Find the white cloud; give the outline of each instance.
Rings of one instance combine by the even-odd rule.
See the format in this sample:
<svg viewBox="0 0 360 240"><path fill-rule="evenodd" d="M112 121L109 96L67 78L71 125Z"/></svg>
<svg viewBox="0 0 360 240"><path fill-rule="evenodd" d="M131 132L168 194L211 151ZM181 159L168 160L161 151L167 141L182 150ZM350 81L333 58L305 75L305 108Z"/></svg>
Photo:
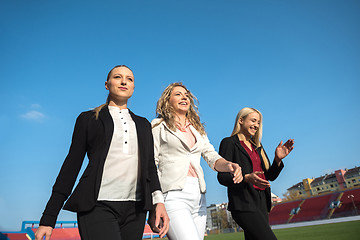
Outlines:
<svg viewBox="0 0 360 240"><path fill-rule="evenodd" d="M31 111L30 111L26 113L21 115L21 117L28 120L32 120L39 121L45 118L45 115L42 113L38 111L33 110Z"/></svg>
<svg viewBox="0 0 360 240"><path fill-rule="evenodd" d="M37 108L37 109L41 108L40 104L31 104L31 108Z"/></svg>

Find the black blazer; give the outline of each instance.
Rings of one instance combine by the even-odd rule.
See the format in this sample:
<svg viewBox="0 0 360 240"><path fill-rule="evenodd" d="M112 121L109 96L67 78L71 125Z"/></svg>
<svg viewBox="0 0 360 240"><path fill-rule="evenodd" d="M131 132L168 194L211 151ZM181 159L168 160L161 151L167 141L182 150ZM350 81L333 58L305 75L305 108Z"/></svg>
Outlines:
<svg viewBox="0 0 360 240"><path fill-rule="evenodd" d="M54 228L58 214L64 203L67 200L64 209L75 212L83 212L91 210L96 204L101 182L104 164L108 153L114 129L113 120L106 105L100 112L98 120L96 120L94 111L82 112L77 118L73 134L72 141L69 152L62 166L52 190L51 196L47 204L40 221L40 225L51 226ZM150 123L144 118L140 117L129 111L132 118L135 123L137 132L139 153L139 157L141 168L140 178L143 200L142 202L144 210L151 210L152 206L152 192L156 190L161 190L154 159L154 152L152 132ZM71 195L71 193L85 156L87 154L89 162L75 189Z"/></svg>
<svg viewBox="0 0 360 240"><path fill-rule="evenodd" d="M230 173L219 172L217 176L220 183L221 184L228 187L228 195L229 201L228 206L228 210L233 211L255 211L256 207L260 200L256 190L252 184L243 181L238 184L234 184ZM240 143L238 136L234 135L223 139L220 145L219 154L227 160L238 163L242 169L243 176L253 172L253 166L249 155ZM256 149L262 161L262 166L266 179L272 181L276 179L284 166L282 162L279 167L275 160L268 170L266 170L263 162L264 160L261 154L262 145ZM265 189L266 201L268 212L271 208L271 192L270 187ZM269 161L265 151L264 152L266 157L265 161Z"/></svg>

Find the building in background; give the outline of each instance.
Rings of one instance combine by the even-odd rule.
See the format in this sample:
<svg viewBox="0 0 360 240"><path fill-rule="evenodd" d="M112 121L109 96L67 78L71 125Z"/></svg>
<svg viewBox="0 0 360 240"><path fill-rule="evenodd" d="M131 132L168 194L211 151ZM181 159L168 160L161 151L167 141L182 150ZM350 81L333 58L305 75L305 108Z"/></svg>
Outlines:
<svg viewBox="0 0 360 240"><path fill-rule="evenodd" d="M238 226L233 219L232 220L231 214L227 209L228 203L223 203L219 204L211 204L211 205L207 207L207 215L206 230L207 232L220 230L232 228L237 228Z"/></svg>
<svg viewBox="0 0 360 240"><path fill-rule="evenodd" d="M207 216L206 229L207 233L213 232L216 231L222 231L225 229L235 229L239 228L239 227L236 222L232 219L231 214L231 212L227 210L228 204L229 203L222 203L220 204L211 204L211 205L207 207ZM271 194L271 198L273 203L278 203L282 201L283 200L276 195L272 193Z"/></svg>
<svg viewBox="0 0 360 240"><path fill-rule="evenodd" d="M355 167L351 169L344 169L337 170L333 173L322 176L315 178L307 178L286 190L288 191L284 197L288 200L301 198L305 198L318 195L337 191L341 191L349 189L360 186L360 167Z"/></svg>

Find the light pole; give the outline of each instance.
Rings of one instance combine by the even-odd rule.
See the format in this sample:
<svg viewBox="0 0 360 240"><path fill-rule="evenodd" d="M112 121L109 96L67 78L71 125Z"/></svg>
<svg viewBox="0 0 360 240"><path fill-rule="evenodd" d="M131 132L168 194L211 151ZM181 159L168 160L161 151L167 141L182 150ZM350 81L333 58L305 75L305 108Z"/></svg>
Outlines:
<svg viewBox="0 0 360 240"><path fill-rule="evenodd" d="M351 198L353 206L355 211L355 215L358 215L357 208L354 202L354 195L351 194L346 197Z"/></svg>

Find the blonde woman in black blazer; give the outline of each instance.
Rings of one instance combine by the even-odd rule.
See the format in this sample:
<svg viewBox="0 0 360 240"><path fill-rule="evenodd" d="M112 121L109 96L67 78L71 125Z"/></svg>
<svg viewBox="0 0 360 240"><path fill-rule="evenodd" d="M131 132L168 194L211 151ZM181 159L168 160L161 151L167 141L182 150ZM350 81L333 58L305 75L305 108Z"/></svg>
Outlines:
<svg viewBox="0 0 360 240"><path fill-rule="evenodd" d="M220 145L219 154L223 157L241 166L244 180L238 184L234 184L232 177L229 173L218 173L218 179L221 184L228 187L228 196L229 200L228 209L232 213L232 217L243 230L246 240L271 240L276 238L269 225L268 214L271 208L271 193L269 181L273 181L277 178L284 166L282 159L286 157L293 149L294 140L290 139L284 144L280 142L275 151L275 158L271 166L269 160L261 144L262 130L262 116L260 112L253 108L243 108L238 114L236 118L234 129L230 137L224 138Z"/></svg>
<svg viewBox="0 0 360 240"><path fill-rule="evenodd" d="M52 193L41 218L39 227L35 234L37 240L43 239L44 235L49 240L59 212L67 199L64 209L77 213L79 230L82 239L100 240L107 239L115 240L126 239L142 239L147 210L151 210L156 219L157 229L162 237L166 234L168 226L168 219L165 209L164 204L160 203L153 207L152 193L161 190L154 161L153 140L150 123L144 118L138 116L127 109L127 101L132 96L134 89L134 77L132 71L124 65L120 65L113 68L109 73L105 85L109 93L107 103L93 110L81 113L76 121L70 150L62 166L53 188ZM104 178L120 179L128 176L113 176L117 174L108 170L104 167L110 156L115 160L115 164L123 164L124 158L129 156L129 159L137 161L130 161L130 166L140 167L137 176L131 176L136 188L133 199L111 199L113 192L107 190L109 200L98 200L100 190L105 188L102 184ZM119 144L128 144L116 140L114 136L115 130L119 133L120 139L125 139L124 131L128 132L128 128L130 137L133 143L132 148L139 153L135 155L119 153L108 149L119 148ZM72 189L84 160L85 154L87 154L89 162L74 191ZM126 117L131 128L120 125L115 129L117 122L112 114L118 114ZM118 187L119 181L114 181L110 187ZM159 227L160 217L163 221L163 228Z"/></svg>

